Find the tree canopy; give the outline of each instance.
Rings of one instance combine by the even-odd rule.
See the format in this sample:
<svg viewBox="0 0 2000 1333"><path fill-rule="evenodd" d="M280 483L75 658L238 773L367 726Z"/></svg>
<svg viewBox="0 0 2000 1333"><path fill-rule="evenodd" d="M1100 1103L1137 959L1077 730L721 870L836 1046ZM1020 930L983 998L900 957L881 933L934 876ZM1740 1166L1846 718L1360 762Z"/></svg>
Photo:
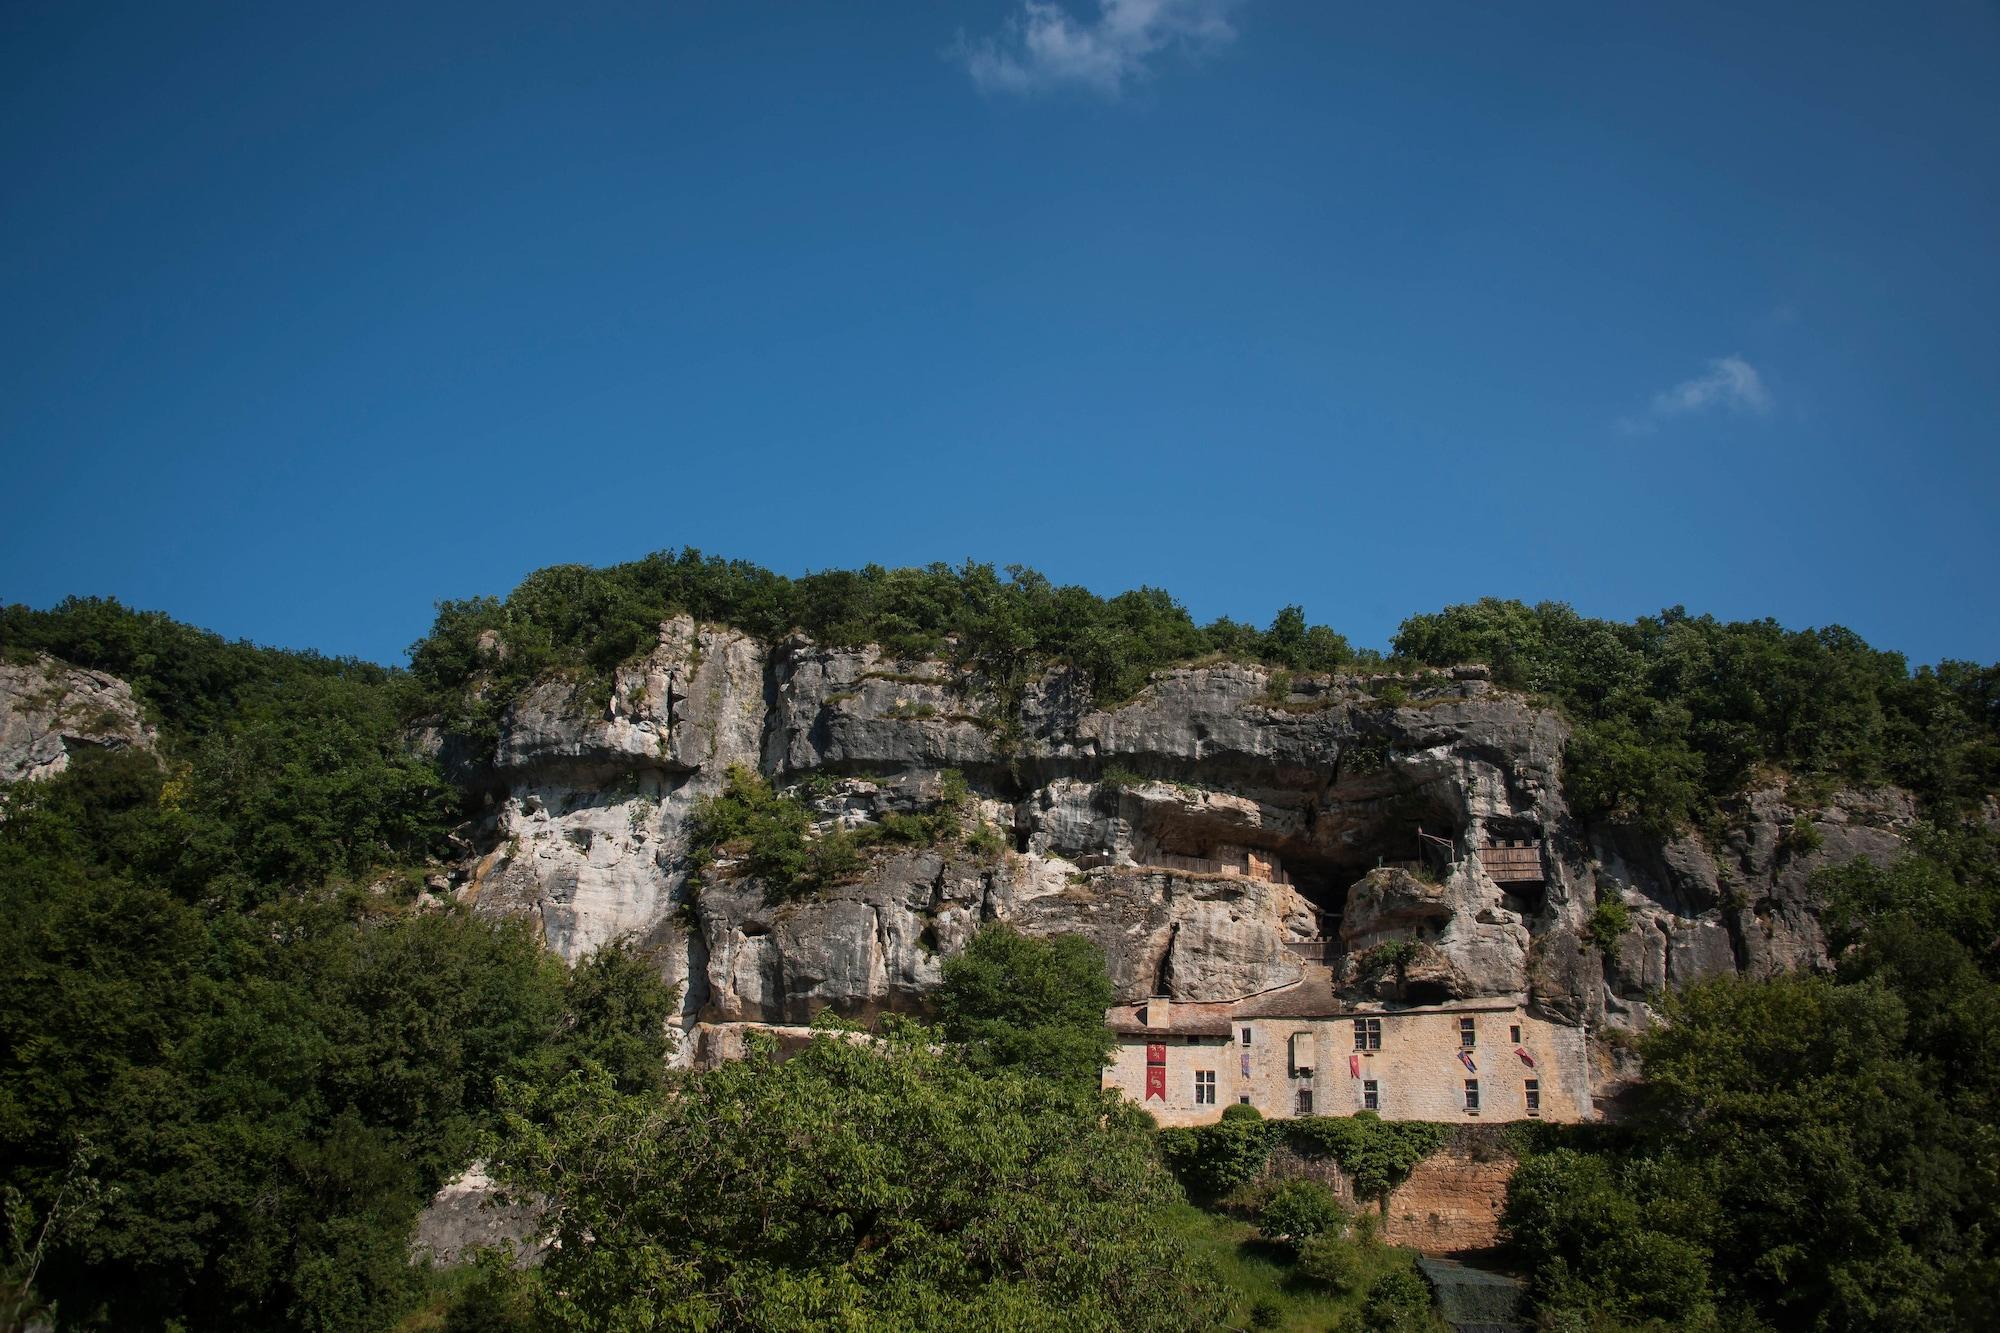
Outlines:
<svg viewBox="0 0 2000 1333"><path fill-rule="evenodd" d="M524 1103L501 1161L513 1180L548 1199L557 1242L535 1282L539 1327L600 1331L736 1328L1175 1330L1208 1326L1219 1310L1214 1276L1181 1254L1161 1215L1179 1194L1155 1157L1146 1120L1112 1095L1006 1069L977 1069L929 1028L892 1023L879 1039L827 1026L789 1060L764 1040L745 1059L678 1079L670 1095L618 1093L602 1076L578 1076Z"/></svg>
<svg viewBox="0 0 2000 1333"><path fill-rule="evenodd" d="M1529 1157L1515 1178L1505 1220L1514 1244L1530 1265L1542 1308L1691 1327L1768 1326L1781 1329L1990 1328L2000 1317L2000 957L1991 929L1996 899L1991 834L1932 835L1919 853L1886 870L1859 863L1822 873L1843 948L1835 975L1711 980L1663 998L1664 1022L1643 1039L1646 1100L1620 1142L1596 1151L1568 1148Z"/></svg>
<svg viewBox="0 0 2000 1333"><path fill-rule="evenodd" d="M1082 936L1066 935L1047 940L1026 936L1002 923L988 923L944 965L942 981L933 998L942 1032L965 1050L967 1061L980 1068L1007 1068L1095 1088L1116 1042L1104 1022L1106 1009L1117 999L1100 950Z"/></svg>

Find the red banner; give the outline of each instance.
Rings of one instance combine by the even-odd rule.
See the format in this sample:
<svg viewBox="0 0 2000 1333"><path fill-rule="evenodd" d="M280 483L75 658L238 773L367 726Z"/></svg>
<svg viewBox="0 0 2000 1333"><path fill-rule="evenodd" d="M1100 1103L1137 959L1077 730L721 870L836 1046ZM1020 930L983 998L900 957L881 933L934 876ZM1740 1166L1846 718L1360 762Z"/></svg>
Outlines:
<svg viewBox="0 0 2000 1333"><path fill-rule="evenodd" d="M1535 1060L1521 1047L1517 1046L1514 1053L1527 1065L1531 1068L1535 1068Z"/></svg>
<svg viewBox="0 0 2000 1333"><path fill-rule="evenodd" d="M1354 1054L1350 1054L1349 1061L1351 1079L1359 1079L1361 1076L1361 1063L1359 1055Z"/></svg>
<svg viewBox="0 0 2000 1333"><path fill-rule="evenodd" d="M1166 1071L1163 1065L1152 1065L1147 1068L1145 1100L1158 1099L1164 1101L1166 1097Z"/></svg>
<svg viewBox="0 0 2000 1333"><path fill-rule="evenodd" d="M1166 1062L1166 1048L1164 1043L1150 1043L1147 1047L1147 1065L1152 1066L1163 1066Z"/></svg>

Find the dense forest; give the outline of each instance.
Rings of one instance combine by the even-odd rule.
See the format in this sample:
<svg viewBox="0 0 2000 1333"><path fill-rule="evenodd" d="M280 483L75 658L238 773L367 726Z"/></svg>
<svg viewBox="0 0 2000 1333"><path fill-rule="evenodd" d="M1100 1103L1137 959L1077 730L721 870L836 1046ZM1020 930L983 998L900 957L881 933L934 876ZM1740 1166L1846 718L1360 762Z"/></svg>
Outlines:
<svg viewBox="0 0 2000 1333"><path fill-rule="evenodd" d="M1089 952L990 932L949 968L934 1027L892 1026L867 1043L830 1024L800 1057L770 1052L703 1074L666 1071L673 998L642 959L617 946L567 968L524 926L481 920L421 893L468 800L408 740L420 720L487 737L514 693L547 671L599 682L679 610L775 640L788 634L944 656L1005 692L1036 670L1074 668L1104 702L1129 697L1159 667L1213 656L1302 671L1411 672L1467 660L1563 709L1576 728L1565 776L1573 806L1600 817L1701 832L1750 781L1908 786L1930 821L1901 865L1823 871L1838 966L1830 975L1709 983L1669 1000L1670 1023L1642 1040L1648 1098L1629 1126L1529 1140L1506 1220L1547 1328L1976 1328L1999 1322L2000 859L1980 805L2000 786L2000 669L1953 662L1917 669L1841 630L1794 631L1670 612L1625 624L1491 600L1408 620L1386 656L1361 651L1289 607L1264 630L1225 619L1203 627L1157 589L1108 598L980 564L785 576L688 551L601 570L566 565L534 574L507 598L444 603L407 670L248 646L98 599L0 611L0 653L15 662L43 654L124 677L160 730L160 753L81 753L65 774L0 796L0 1181L7 1209L0 1326L163 1329L1199 1327L1281 1319L1243 1296L1215 1227L1258 1233L1280 1282L1324 1322L1372 1329L1432 1326L1408 1261L1310 1190L1252 1190L1248 1171L1283 1133L1387 1187L1425 1150L1424 1127L1250 1122L1163 1134L1095 1090L1106 983ZM560 1246L534 1271L493 1263L442 1274L408 1261L411 1223L429 1194L476 1155L548 1203ZM767 793L746 786L707 818L783 820Z"/></svg>

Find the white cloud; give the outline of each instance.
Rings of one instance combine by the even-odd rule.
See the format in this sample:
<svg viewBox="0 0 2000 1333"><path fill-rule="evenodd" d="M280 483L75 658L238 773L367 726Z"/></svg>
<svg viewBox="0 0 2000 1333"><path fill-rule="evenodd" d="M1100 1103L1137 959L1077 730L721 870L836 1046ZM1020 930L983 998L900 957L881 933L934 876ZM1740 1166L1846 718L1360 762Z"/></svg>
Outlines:
<svg viewBox="0 0 2000 1333"><path fill-rule="evenodd" d="M1651 432L1664 420L1719 408L1736 414L1767 415L1775 404L1758 371L1740 356L1729 356L1709 361L1707 371L1654 395L1645 414L1621 419L1617 425L1629 434Z"/></svg>
<svg viewBox="0 0 2000 1333"><path fill-rule="evenodd" d="M983 91L1029 95L1061 88L1079 88L1114 99L1131 83L1149 77L1154 60L1174 50L1196 55L1232 41L1236 33L1228 17L1240 0L1096 0L1097 15L1078 20L1064 5L1048 0L1022 0L1020 11L1009 19L1000 35L973 42L961 36L953 51Z"/></svg>

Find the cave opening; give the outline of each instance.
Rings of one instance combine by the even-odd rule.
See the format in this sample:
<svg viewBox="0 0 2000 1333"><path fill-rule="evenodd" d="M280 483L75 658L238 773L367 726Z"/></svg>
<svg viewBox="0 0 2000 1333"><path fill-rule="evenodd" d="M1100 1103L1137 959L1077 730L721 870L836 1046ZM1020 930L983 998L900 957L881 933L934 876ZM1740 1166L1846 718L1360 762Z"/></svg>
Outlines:
<svg viewBox="0 0 2000 1333"><path fill-rule="evenodd" d="M1279 858L1293 885L1320 913L1322 938L1337 938L1352 887L1381 866L1437 878L1449 872L1460 852L1463 830L1455 816L1435 800L1401 800L1357 817L1357 812L1335 813L1339 829L1332 839L1321 835L1310 848L1282 849Z"/></svg>

